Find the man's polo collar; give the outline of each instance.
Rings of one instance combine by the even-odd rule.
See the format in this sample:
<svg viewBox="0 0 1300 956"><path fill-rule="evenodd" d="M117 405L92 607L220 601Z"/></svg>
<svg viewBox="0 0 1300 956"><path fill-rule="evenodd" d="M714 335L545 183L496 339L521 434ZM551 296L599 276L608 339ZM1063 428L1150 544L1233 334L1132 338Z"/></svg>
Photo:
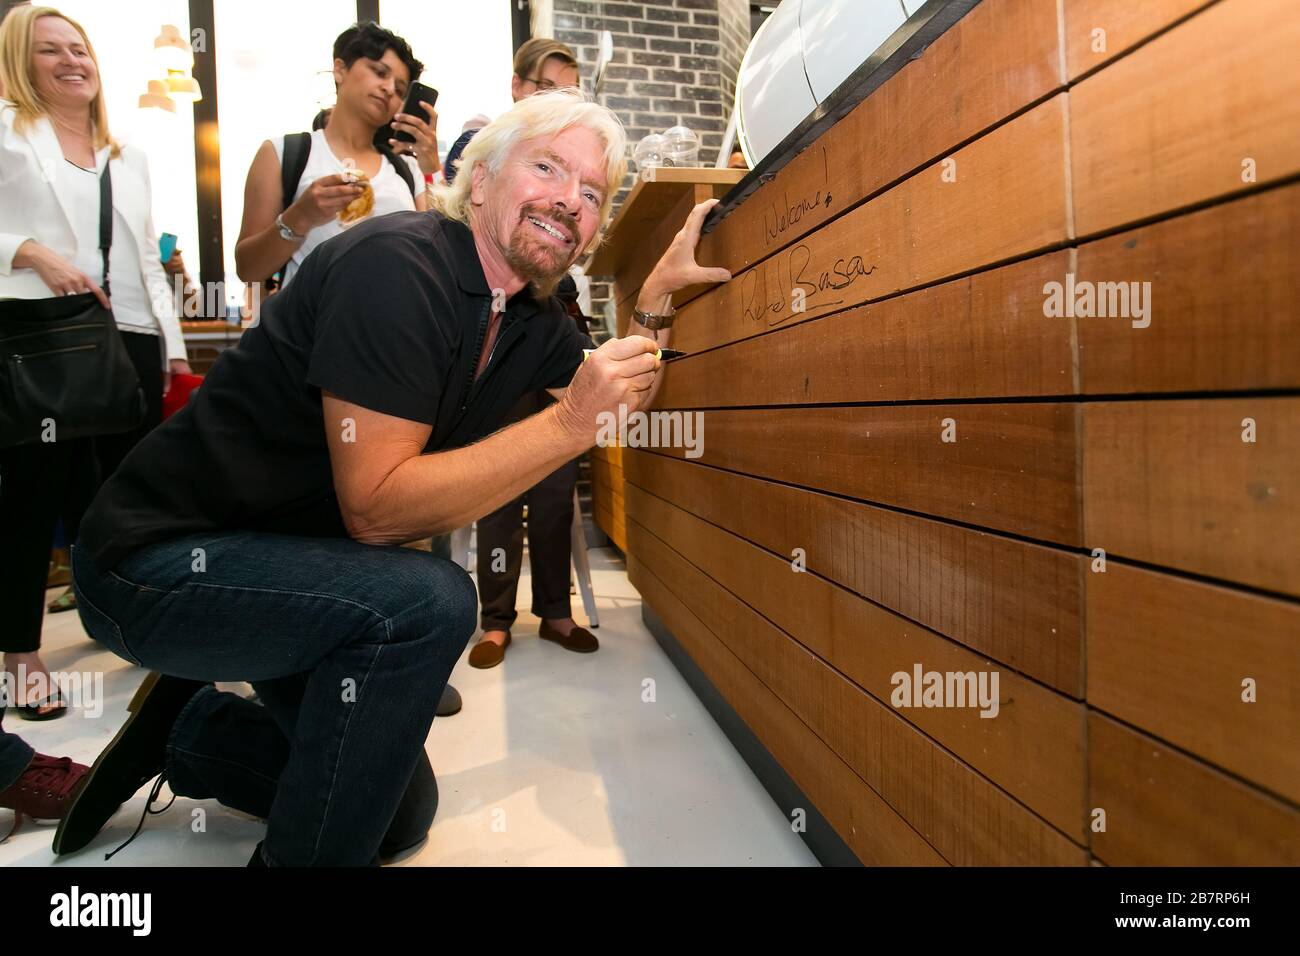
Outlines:
<svg viewBox="0 0 1300 956"><path fill-rule="evenodd" d="M463 291L471 295L486 296L491 294L479 259L472 232L467 225L450 219L444 219L443 224L452 252L457 281Z"/></svg>

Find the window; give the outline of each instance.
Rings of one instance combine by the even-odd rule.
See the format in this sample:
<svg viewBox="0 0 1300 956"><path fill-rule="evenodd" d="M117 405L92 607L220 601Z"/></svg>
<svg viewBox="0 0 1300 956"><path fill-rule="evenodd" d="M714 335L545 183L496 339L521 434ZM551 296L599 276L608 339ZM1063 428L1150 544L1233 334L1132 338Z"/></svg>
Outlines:
<svg viewBox="0 0 1300 956"><path fill-rule="evenodd" d="M154 223L158 233L175 233L192 277L198 276L198 231L195 183L193 107L186 103L178 103L175 113L138 107L139 96L146 91L148 81L164 75L155 58L153 42L163 24L176 25L183 36L189 36L188 0L143 0L127 4L105 3L101 0L59 0L57 8L79 22L87 32L98 59L111 131L116 139L142 149L148 157L152 189Z"/></svg>
<svg viewBox="0 0 1300 956"><path fill-rule="evenodd" d="M258 0L213 0L216 43L224 255L227 303L237 307L243 300L243 284L236 275L234 254L242 216L244 186L252 159L264 141L290 132L310 130L320 91L319 72L331 68L333 42L339 34L356 20L356 0L315 0L308 5Z"/></svg>
<svg viewBox="0 0 1300 956"><path fill-rule="evenodd" d="M356 0L317 0L309 6L260 0L214 0L219 104L223 230L227 302L236 306L243 298L243 283L236 277L234 255L242 214L243 192L249 166L261 142L288 132L310 130L322 89L322 72L331 69L334 38L356 20ZM467 3L458 0L380 0L381 24L406 39L426 68L421 81L439 90L438 102L440 155L444 155L468 118L481 113L492 117L510 108L510 80L513 54L509 3L504 1Z"/></svg>
<svg viewBox="0 0 1300 956"><path fill-rule="evenodd" d="M479 113L493 118L512 106L510 90L513 58L510 4L504 0L467 2L460 0L380 0L381 25L405 38L425 67L421 82L440 91L437 104L440 157L459 136L465 122Z"/></svg>

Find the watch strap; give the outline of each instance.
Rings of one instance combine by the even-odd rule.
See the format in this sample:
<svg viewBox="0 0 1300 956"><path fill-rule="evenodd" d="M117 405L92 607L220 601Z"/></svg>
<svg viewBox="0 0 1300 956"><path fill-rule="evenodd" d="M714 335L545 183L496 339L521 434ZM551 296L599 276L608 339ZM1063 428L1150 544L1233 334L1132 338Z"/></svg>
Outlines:
<svg viewBox="0 0 1300 956"><path fill-rule="evenodd" d="M306 237L296 233L284 222L283 212L275 218L275 223L282 238L291 241L300 241Z"/></svg>
<svg viewBox="0 0 1300 956"><path fill-rule="evenodd" d="M633 314L635 320L645 328L653 331L670 328L676 315L675 309L666 314L656 314L643 311L634 307Z"/></svg>

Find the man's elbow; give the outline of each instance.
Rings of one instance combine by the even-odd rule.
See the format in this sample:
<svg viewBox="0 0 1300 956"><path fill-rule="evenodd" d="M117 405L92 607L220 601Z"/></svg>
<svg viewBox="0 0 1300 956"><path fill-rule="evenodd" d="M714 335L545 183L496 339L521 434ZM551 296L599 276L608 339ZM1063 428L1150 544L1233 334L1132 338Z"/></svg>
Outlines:
<svg viewBox="0 0 1300 956"><path fill-rule="evenodd" d="M359 543L378 546L392 546L405 544L411 541L452 532L456 528L447 522L438 522L436 526L415 526L409 521L401 521L396 515L384 514L373 508L348 508L340 503L340 512L345 530L349 537Z"/></svg>
<svg viewBox="0 0 1300 956"><path fill-rule="evenodd" d="M375 509L360 507L340 501L339 508L345 530L348 536L359 543L373 545L382 545L399 544L405 541L391 524L375 513Z"/></svg>

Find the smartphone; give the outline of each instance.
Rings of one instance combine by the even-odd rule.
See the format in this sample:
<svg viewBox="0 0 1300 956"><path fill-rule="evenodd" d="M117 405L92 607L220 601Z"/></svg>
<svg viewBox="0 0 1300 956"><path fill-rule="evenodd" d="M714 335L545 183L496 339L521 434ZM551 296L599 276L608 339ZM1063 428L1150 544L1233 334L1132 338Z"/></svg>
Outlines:
<svg viewBox="0 0 1300 956"><path fill-rule="evenodd" d="M428 122L428 113L418 105L422 102L426 102L431 106L435 106L438 96L438 90L418 82L414 82L410 86L405 100L399 112L417 117ZM393 138L400 142L413 143L415 138L409 133L400 130L395 132Z"/></svg>
<svg viewBox="0 0 1300 956"><path fill-rule="evenodd" d="M172 256L177 246L178 238L176 235L169 233L162 233L159 240L160 256L160 261L166 263Z"/></svg>

